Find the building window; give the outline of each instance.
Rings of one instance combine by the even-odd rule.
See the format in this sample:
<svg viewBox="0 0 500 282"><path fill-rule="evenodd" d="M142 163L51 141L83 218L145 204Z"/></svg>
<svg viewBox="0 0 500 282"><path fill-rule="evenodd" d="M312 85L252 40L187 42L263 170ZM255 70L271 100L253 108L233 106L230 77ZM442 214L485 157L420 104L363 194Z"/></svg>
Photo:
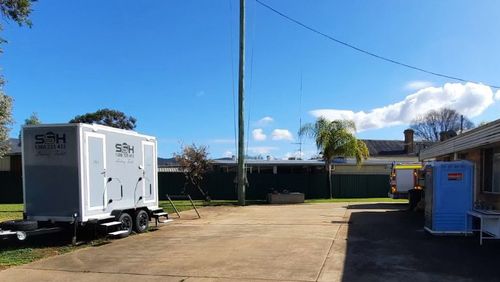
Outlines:
<svg viewBox="0 0 500 282"><path fill-rule="evenodd" d="M484 149L482 152L482 183L483 191L493 193L500 193L500 154L494 154L492 149Z"/></svg>

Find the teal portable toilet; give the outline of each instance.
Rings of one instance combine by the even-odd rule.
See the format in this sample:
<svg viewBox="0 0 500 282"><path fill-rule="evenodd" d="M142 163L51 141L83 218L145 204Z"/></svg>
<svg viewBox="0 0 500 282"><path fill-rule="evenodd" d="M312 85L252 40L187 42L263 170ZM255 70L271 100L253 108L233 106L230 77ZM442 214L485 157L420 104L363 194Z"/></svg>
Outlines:
<svg viewBox="0 0 500 282"><path fill-rule="evenodd" d="M470 161L461 161L439 162L433 162L426 166L425 183L425 229L432 234L440 235L455 234L465 234L470 233L471 227L471 220L467 213L472 210L473 200L473 165Z"/></svg>

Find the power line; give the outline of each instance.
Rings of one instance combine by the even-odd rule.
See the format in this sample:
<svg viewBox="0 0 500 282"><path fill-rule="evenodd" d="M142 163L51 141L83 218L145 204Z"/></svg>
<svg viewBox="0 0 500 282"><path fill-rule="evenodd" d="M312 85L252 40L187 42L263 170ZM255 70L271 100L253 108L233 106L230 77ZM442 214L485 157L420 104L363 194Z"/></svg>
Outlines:
<svg viewBox="0 0 500 282"><path fill-rule="evenodd" d="M411 65L382 56L360 48L344 41L335 38L303 23L283 13L264 3L259 0L255 0L257 3L273 12L278 15L304 28L322 36L337 43L365 54L387 62L425 73L436 76L450 79L463 82L471 82L485 85L495 89L500 89L500 86L493 85L469 80L458 77L440 73L435 72Z"/></svg>

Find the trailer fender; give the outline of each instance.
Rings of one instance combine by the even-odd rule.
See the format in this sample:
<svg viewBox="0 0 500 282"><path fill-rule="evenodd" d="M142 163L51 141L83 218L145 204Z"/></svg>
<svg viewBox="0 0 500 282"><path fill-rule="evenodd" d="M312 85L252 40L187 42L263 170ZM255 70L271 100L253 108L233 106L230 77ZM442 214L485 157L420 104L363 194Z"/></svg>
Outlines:
<svg viewBox="0 0 500 282"><path fill-rule="evenodd" d="M113 216L118 220L121 215L124 211L125 210L114 210L109 214Z"/></svg>
<svg viewBox="0 0 500 282"><path fill-rule="evenodd" d="M30 231L34 230L38 228L38 222L36 221L15 220L14 220L10 220L12 221L8 221L1 223L0 227L7 230L24 231Z"/></svg>

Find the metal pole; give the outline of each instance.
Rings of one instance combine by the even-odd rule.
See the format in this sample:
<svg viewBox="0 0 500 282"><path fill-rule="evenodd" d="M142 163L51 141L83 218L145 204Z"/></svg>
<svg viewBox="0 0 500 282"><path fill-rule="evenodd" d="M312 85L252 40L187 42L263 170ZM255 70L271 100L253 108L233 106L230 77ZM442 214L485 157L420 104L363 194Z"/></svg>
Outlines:
<svg viewBox="0 0 500 282"><path fill-rule="evenodd" d="M188 198L192 205L198 216L198 218L202 218L201 217L192 199L188 193L187 197L188 195Z"/></svg>
<svg viewBox="0 0 500 282"><path fill-rule="evenodd" d="M181 217L180 214L175 205L168 194L166 195L168 200L172 206L174 210L178 216L179 219Z"/></svg>
<svg viewBox="0 0 500 282"><path fill-rule="evenodd" d="M238 94L238 201L239 205L245 205L245 182L246 176L245 166L244 137L244 76L245 48L245 0L240 0L240 23L239 58L239 71Z"/></svg>

